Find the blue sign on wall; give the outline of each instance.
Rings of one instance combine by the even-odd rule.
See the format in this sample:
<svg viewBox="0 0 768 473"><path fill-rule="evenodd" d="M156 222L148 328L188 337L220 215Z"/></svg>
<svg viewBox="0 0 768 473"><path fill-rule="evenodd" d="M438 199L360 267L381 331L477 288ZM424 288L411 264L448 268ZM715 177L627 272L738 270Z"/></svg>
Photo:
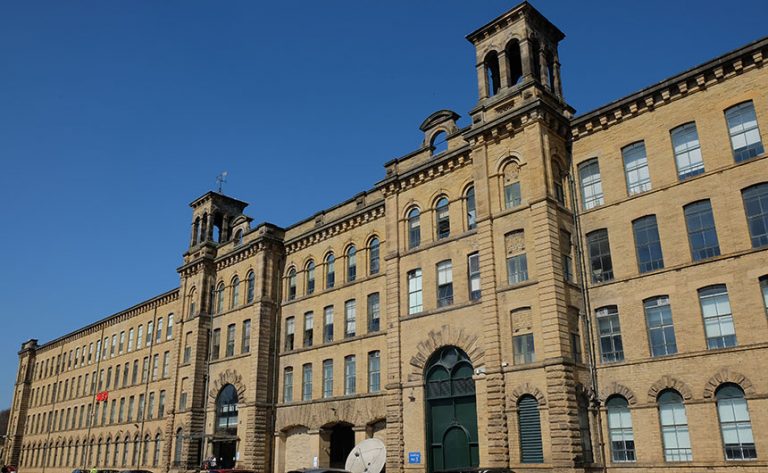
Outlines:
<svg viewBox="0 0 768 473"><path fill-rule="evenodd" d="M408 455L408 463L411 464L420 464L421 462L421 453L419 452L409 452Z"/></svg>

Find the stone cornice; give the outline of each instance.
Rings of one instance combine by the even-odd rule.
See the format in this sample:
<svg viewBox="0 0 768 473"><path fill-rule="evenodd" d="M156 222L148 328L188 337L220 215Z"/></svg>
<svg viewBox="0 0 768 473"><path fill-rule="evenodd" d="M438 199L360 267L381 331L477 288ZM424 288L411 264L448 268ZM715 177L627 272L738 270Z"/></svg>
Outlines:
<svg viewBox="0 0 768 473"><path fill-rule="evenodd" d="M98 332L103 328L117 324L143 313L148 312L158 307L168 304L177 300L179 296L179 287L167 292L145 301L125 310L109 316L75 331L69 333L37 347L35 351L38 353L42 350L54 347L61 342L66 342Z"/></svg>
<svg viewBox="0 0 768 473"><path fill-rule="evenodd" d="M665 80L626 97L613 102L572 120L572 139L575 141L639 115L648 112L691 94L705 90L712 86L753 69L762 67L768 52L768 38L764 38Z"/></svg>
<svg viewBox="0 0 768 473"><path fill-rule="evenodd" d="M406 190L444 175L471 163L471 158L469 154L469 147L465 145L461 147L433 160L428 161L412 169L408 170L401 174L393 174L378 184L378 188L381 189L385 197L401 191Z"/></svg>
<svg viewBox="0 0 768 473"><path fill-rule="evenodd" d="M286 254L290 254L315 244L364 224L375 220L384 216L385 212L384 201L378 201L357 211L316 228L285 242L285 248Z"/></svg>
<svg viewBox="0 0 768 473"><path fill-rule="evenodd" d="M538 122L542 122L547 126L557 132L562 136L567 136L568 130L568 123L563 114L555 109L546 102L541 100L537 100L518 109L503 115L487 123L478 123L465 133L464 136L473 148L483 142L498 141L503 138L521 132L525 127Z"/></svg>

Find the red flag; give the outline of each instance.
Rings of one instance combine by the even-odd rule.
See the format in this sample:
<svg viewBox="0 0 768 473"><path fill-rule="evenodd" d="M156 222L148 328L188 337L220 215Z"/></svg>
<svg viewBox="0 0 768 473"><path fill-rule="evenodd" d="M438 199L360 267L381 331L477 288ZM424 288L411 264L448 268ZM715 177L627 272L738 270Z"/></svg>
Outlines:
<svg viewBox="0 0 768 473"><path fill-rule="evenodd" d="M103 391L96 394L96 401L98 402L107 401L108 399L108 391Z"/></svg>

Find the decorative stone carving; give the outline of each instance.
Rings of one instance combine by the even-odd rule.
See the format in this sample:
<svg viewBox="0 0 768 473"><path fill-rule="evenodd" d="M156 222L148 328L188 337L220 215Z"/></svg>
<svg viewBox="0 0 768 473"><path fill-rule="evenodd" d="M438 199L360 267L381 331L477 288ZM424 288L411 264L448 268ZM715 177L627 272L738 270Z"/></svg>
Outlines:
<svg viewBox="0 0 768 473"><path fill-rule="evenodd" d="M648 401L651 403L655 403L660 392L666 389L673 389L679 393L686 400L692 399L692 392L688 385L681 381L673 377L664 375L662 378L652 385L648 392Z"/></svg>
<svg viewBox="0 0 768 473"><path fill-rule="evenodd" d="M234 370L229 370L220 373L218 379L212 380L211 386L209 390L209 396L214 402L222 388L228 384L232 384L236 388L238 395L238 403L245 403L245 393L246 387L242 381L242 377Z"/></svg>
<svg viewBox="0 0 768 473"><path fill-rule="evenodd" d="M460 328L455 328L445 324L439 331L430 331L425 339L417 344L417 353L410 360L411 371L408 375L408 381L421 381L423 378L423 373L426 363L434 352L438 349L445 346L455 346L461 349L467 354L471 361L475 369L484 365L484 352L478 343L477 337L466 333Z"/></svg>
<svg viewBox="0 0 768 473"><path fill-rule="evenodd" d="M531 395L535 397L540 407L546 406L546 399L544 395L541 390L534 386L528 383L526 383L515 388L512 392L510 396L510 401L509 406L516 406L520 398L525 395Z"/></svg>
<svg viewBox="0 0 768 473"><path fill-rule="evenodd" d="M518 163L514 161L505 166L504 171L504 179L505 183L511 183L519 180L520 167Z"/></svg>

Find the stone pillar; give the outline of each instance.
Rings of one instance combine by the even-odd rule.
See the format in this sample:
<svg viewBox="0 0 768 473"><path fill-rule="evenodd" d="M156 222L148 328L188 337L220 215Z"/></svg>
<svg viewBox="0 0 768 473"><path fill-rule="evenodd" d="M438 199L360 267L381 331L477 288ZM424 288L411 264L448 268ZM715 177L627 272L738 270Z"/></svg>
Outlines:
<svg viewBox="0 0 768 473"><path fill-rule="evenodd" d="M207 214L204 214L202 218L201 219L201 229L199 235L199 243L201 243L207 241L209 223L209 219Z"/></svg>
<svg viewBox="0 0 768 473"><path fill-rule="evenodd" d="M508 62L505 50L502 50L497 53L498 54L499 74L499 93L501 93L501 90L507 87L511 86L510 82Z"/></svg>
<svg viewBox="0 0 768 473"><path fill-rule="evenodd" d="M520 48L520 52L522 68L523 80L528 80L532 75L532 69L531 42L527 39L523 39L519 44Z"/></svg>
<svg viewBox="0 0 768 473"><path fill-rule="evenodd" d="M547 79L547 64L546 57L543 45L540 45L540 48L538 52L539 58L539 81L543 84L546 89L551 90L549 83Z"/></svg>
<svg viewBox="0 0 768 473"><path fill-rule="evenodd" d="M559 59L557 55L555 55L553 63L553 72L555 89L555 93L558 97L562 99L563 97L561 80L560 71L560 66Z"/></svg>
<svg viewBox="0 0 768 473"><path fill-rule="evenodd" d="M208 216L207 226L206 241L213 241L214 218L214 217L211 213Z"/></svg>
<svg viewBox="0 0 768 473"><path fill-rule="evenodd" d="M479 99L482 100L487 99L489 95L488 91L489 89L489 85L487 82L487 76L485 72L485 66L483 62L482 62L476 66L477 68L478 87Z"/></svg>
<svg viewBox="0 0 768 473"><path fill-rule="evenodd" d="M355 441L355 445L359 444L359 443L368 438L368 433L367 435L368 430L367 426L363 425L364 426L359 426L355 425L352 429L354 433Z"/></svg>
<svg viewBox="0 0 768 473"><path fill-rule="evenodd" d="M284 433L278 432L274 432L273 437L274 452L273 465L273 473L284 473L285 469L285 457L286 437Z"/></svg>

